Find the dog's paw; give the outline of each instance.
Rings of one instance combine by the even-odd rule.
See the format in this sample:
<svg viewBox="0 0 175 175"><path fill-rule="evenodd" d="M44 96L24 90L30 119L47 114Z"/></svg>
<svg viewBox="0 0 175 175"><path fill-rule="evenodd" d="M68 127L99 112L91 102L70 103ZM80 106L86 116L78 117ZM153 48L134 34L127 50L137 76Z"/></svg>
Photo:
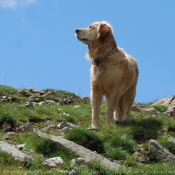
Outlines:
<svg viewBox="0 0 175 175"><path fill-rule="evenodd" d="M90 130L99 130L101 128L99 127L92 126L86 129Z"/></svg>

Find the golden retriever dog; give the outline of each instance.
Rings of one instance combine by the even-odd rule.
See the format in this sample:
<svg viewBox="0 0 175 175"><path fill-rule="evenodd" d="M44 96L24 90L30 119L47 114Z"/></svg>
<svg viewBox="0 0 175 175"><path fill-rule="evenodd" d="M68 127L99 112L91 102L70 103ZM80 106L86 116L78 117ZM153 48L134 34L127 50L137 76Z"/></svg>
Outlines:
<svg viewBox="0 0 175 175"><path fill-rule="evenodd" d="M135 98L137 81L139 72L136 60L130 55L126 53L120 48L117 45L113 35L113 31L111 25L104 21L100 22L96 22L92 23L89 27L85 28L76 29L76 35L77 39L84 43L88 45L88 49L87 58L92 60L91 73L91 94L92 116L92 122L91 129L99 129L99 114L103 95L107 100L108 109L107 110L107 115L106 119L107 123L113 123L121 121L125 121L129 119L130 115L131 108Z"/></svg>

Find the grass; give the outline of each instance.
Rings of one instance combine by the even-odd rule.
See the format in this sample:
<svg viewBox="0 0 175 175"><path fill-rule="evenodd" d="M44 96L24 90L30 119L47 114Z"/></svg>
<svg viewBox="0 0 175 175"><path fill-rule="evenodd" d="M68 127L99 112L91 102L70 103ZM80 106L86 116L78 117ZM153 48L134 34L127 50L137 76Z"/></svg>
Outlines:
<svg viewBox="0 0 175 175"><path fill-rule="evenodd" d="M155 109L160 112L164 112L169 108L167 106L163 105L158 105L154 106Z"/></svg>
<svg viewBox="0 0 175 175"><path fill-rule="evenodd" d="M104 149L102 141L99 137L97 133L96 132L85 129L85 128L78 127L73 129L72 128L71 132L69 132L66 136L67 139L73 141L78 144L83 146L93 151L95 151L100 154L104 152Z"/></svg>
<svg viewBox="0 0 175 175"><path fill-rule="evenodd" d="M51 95L44 99L56 100L70 96L75 96L76 102L71 105L46 105L36 106L32 109L23 106L24 102L28 101L28 97L21 96L23 94L18 94L18 90L11 87L1 86L0 84L0 97L5 96L13 97L17 100L12 103L0 103L0 140L4 140L4 136L8 130L3 130L3 124L6 123L10 124L13 128L27 122L35 122L34 127L40 129L47 127L49 125L57 125L64 119L78 126L67 132L52 131L52 135L61 135L70 140L75 142L112 160L117 161L126 167L125 170L121 167L117 173L101 166L98 162L92 162L92 165L78 164L74 165L79 169L81 175L87 174L88 175L101 174L105 175L126 174L171 174L175 173L175 169L174 166L168 163L160 163L156 162L154 156L149 153L149 139L155 139L168 149L171 153L175 154L175 149L173 144L168 139L170 136L175 137L175 122L174 118L167 116L163 113L166 109L164 106L158 106L154 108L161 113L155 115L157 116L144 112L131 112L131 118L129 122L122 122L117 125L110 125L106 124L105 117L107 107L105 104L101 106L100 119L101 129L97 131L87 130L91 123L91 105L77 97L73 94L66 91L59 91L51 89L45 89L46 92L51 91L55 91L55 97ZM12 139L5 141L16 145L21 144L26 144L25 153L35 158L36 164L27 167L18 162L14 161L12 157L1 151L0 154L0 174L6 174L10 173L17 174L58 174L57 169L48 169L43 165L43 161L47 158L58 156L62 157L64 163L57 168L70 171L73 167L71 167L71 159L78 157L63 147L59 146L48 139L39 138L34 132L26 132L22 133L17 133ZM139 164L139 157L134 154L137 145L142 145L141 153L154 161L151 162L147 165ZM150 104L136 104L139 106L146 107L150 107ZM79 105L81 107L74 108L75 105Z"/></svg>

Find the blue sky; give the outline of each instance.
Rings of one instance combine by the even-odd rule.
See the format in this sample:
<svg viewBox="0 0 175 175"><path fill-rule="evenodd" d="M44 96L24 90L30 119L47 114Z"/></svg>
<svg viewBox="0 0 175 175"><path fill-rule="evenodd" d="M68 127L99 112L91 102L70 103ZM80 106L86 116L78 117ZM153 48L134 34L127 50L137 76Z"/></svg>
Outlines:
<svg viewBox="0 0 175 175"><path fill-rule="evenodd" d="M164 97L171 97L175 92L175 57L174 53L175 47L175 1L173 0L116 0L75 0L62 1L60 0L0 0L0 84L11 86L20 89L33 87L37 89L44 89L49 88L67 90L83 97L90 95L90 70L91 62L86 59L87 46L77 40L75 36L75 29L78 28L86 27L91 23L95 21L107 21L113 26L115 39L119 47L123 48L126 52L134 56L138 62L140 71L139 80L137 88L136 102L152 102Z"/></svg>

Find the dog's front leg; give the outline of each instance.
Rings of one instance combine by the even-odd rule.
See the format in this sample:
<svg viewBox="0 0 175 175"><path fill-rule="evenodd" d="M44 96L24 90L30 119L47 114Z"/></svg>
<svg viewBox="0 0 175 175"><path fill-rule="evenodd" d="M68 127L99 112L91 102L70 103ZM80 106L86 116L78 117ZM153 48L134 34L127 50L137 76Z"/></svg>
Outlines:
<svg viewBox="0 0 175 175"><path fill-rule="evenodd" d="M91 98L92 112L92 122L91 129L98 129L99 127L99 115L101 104L102 98L102 94L98 91L99 92L92 90L91 94Z"/></svg>

